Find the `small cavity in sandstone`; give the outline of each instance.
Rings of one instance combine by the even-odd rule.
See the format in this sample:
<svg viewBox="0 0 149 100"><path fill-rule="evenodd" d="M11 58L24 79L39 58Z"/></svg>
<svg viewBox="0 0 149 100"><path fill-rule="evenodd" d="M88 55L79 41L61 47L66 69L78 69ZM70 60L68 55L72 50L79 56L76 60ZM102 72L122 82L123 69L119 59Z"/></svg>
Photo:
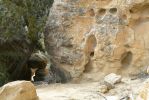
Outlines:
<svg viewBox="0 0 149 100"><path fill-rule="evenodd" d="M121 59L122 57L121 62L122 66L125 67L129 66L131 63L133 55L132 52L128 51L130 52L126 52L122 54Z"/></svg>
<svg viewBox="0 0 149 100"><path fill-rule="evenodd" d="M87 64L86 63L84 72L89 72L93 69L91 68L92 66L91 62L92 64L91 59L93 57L94 57L96 45L97 45L96 37L94 35L90 35L87 39L85 49L85 53L88 58L89 56L88 60L89 60Z"/></svg>
<svg viewBox="0 0 149 100"><path fill-rule="evenodd" d="M97 43L96 39L94 35L90 35L92 36L89 36L86 42L86 45L85 50L87 55L91 55L89 56L92 57L94 56L94 51L97 44Z"/></svg>
<svg viewBox="0 0 149 100"><path fill-rule="evenodd" d="M133 10L130 9L129 11L130 13L134 13Z"/></svg>
<svg viewBox="0 0 149 100"><path fill-rule="evenodd" d="M100 10L99 8L98 15L98 16L102 16L105 15L106 11L106 9L102 8Z"/></svg>
<svg viewBox="0 0 149 100"><path fill-rule="evenodd" d="M117 8L112 8L108 11L112 14L116 14L117 12Z"/></svg>

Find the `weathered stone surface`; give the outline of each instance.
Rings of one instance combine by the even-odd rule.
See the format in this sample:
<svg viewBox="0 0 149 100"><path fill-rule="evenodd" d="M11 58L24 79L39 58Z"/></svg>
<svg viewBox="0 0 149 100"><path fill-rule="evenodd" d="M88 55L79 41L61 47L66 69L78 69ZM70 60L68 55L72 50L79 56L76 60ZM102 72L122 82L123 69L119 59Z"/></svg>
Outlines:
<svg viewBox="0 0 149 100"><path fill-rule="evenodd" d="M113 85L117 83L120 83L121 81L121 76L119 75L117 75L113 73L110 74L104 77L104 82L109 84Z"/></svg>
<svg viewBox="0 0 149 100"><path fill-rule="evenodd" d="M98 90L100 93L104 93L108 92L108 87L105 85L100 85Z"/></svg>
<svg viewBox="0 0 149 100"><path fill-rule="evenodd" d="M55 0L53 7L52 6L51 11L45 32L45 36L46 48L48 52L57 65L65 69L70 73L73 78L77 78L81 76L84 72L92 74L99 73L96 79L100 79L101 73L106 75L112 72L123 75L135 75L140 73L144 66L149 66L149 54L148 47L149 41L148 37L149 37L148 29L149 25L149 11L148 13L149 7L149 0Z"/></svg>
<svg viewBox="0 0 149 100"><path fill-rule="evenodd" d="M116 83L120 83L121 81L121 76L119 75L117 75L113 73L110 74L104 77L104 83L107 87L109 89L113 89L114 88Z"/></svg>
<svg viewBox="0 0 149 100"><path fill-rule="evenodd" d="M108 100L120 100L118 96L109 96L105 98ZM124 100L125 100L125 99L124 98ZM126 100L127 100L127 99L126 98Z"/></svg>
<svg viewBox="0 0 149 100"><path fill-rule="evenodd" d="M38 100L38 96L37 96L35 87L34 86L31 82L27 81L13 81L15 82L11 82L7 84L0 88L0 100Z"/></svg>
<svg viewBox="0 0 149 100"><path fill-rule="evenodd" d="M136 100L149 100L149 79L147 79L141 87L140 90L139 95Z"/></svg>

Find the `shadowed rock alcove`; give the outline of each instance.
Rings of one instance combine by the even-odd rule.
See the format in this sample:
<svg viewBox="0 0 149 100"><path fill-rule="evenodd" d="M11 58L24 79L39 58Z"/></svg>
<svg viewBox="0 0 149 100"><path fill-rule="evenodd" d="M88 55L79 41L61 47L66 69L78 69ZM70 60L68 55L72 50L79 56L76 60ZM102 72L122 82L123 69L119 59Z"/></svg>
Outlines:
<svg viewBox="0 0 149 100"><path fill-rule="evenodd" d="M91 66L92 68L91 58L94 57L95 53L95 50L97 43L96 37L93 35L91 35L87 38L85 48L85 53L88 58L88 63L86 64L84 72L90 72L92 70Z"/></svg>
<svg viewBox="0 0 149 100"><path fill-rule="evenodd" d="M133 55L131 51L130 51L123 53L121 57L121 61L122 67L127 67L131 64L133 56Z"/></svg>
<svg viewBox="0 0 149 100"><path fill-rule="evenodd" d="M105 8L101 8L100 10L99 8L97 15L100 16L101 16L105 15L106 11L106 9Z"/></svg>
<svg viewBox="0 0 149 100"><path fill-rule="evenodd" d="M108 11L112 14L116 14L117 12L117 8L112 8Z"/></svg>

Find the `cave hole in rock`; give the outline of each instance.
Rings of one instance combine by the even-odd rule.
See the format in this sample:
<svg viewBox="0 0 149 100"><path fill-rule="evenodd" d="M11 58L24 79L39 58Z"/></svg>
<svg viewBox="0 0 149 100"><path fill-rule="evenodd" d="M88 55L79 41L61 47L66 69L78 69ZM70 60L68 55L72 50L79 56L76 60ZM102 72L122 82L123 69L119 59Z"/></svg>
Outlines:
<svg viewBox="0 0 149 100"><path fill-rule="evenodd" d="M110 13L115 14L117 13L117 8L111 8L109 11Z"/></svg>
<svg viewBox="0 0 149 100"><path fill-rule="evenodd" d="M136 11L132 9L129 10L130 14L132 14L136 13Z"/></svg>
<svg viewBox="0 0 149 100"><path fill-rule="evenodd" d="M105 15L106 11L106 9L104 8L102 8L98 10L98 16L102 16Z"/></svg>
<svg viewBox="0 0 149 100"><path fill-rule="evenodd" d="M121 57L121 61L122 67L127 67L131 64L133 56L133 55L131 51L130 51L123 53Z"/></svg>
<svg viewBox="0 0 149 100"><path fill-rule="evenodd" d="M86 50L88 54L86 55L90 55L88 56L92 57L94 56L94 52L97 44L96 37L94 35L90 35L87 40L86 43Z"/></svg>
<svg viewBox="0 0 149 100"><path fill-rule="evenodd" d="M91 35L87 38L86 45L85 49L87 57L89 57L88 60L89 60L87 64L86 63L84 72L91 72L89 71L93 69L91 68L92 66L91 61L92 59L90 58L94 57L96 45L97 45L97 41L95 36L93 35Z"/></svg>

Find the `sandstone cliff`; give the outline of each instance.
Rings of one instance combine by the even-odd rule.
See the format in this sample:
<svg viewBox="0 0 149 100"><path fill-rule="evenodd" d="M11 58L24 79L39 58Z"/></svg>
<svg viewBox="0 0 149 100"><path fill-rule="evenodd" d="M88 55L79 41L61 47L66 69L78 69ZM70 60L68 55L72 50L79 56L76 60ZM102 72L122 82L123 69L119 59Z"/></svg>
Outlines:
<svg viewBox="0 0 149 100"><path fill-rule="evenodd" d="M81 75L84 78L88 78L88 74L93 80L97 80L101 77L111 72L113 72L124 75L128 75L132 76L140 74L145 71L149 63L149 28L148 30L149 24L149 0L55 0L49 16L49 18L45 32L45 36L46 48L52 59L56 64L56 65L61 67L65 69L69 72L73 78L79 78Z"/></svg>

